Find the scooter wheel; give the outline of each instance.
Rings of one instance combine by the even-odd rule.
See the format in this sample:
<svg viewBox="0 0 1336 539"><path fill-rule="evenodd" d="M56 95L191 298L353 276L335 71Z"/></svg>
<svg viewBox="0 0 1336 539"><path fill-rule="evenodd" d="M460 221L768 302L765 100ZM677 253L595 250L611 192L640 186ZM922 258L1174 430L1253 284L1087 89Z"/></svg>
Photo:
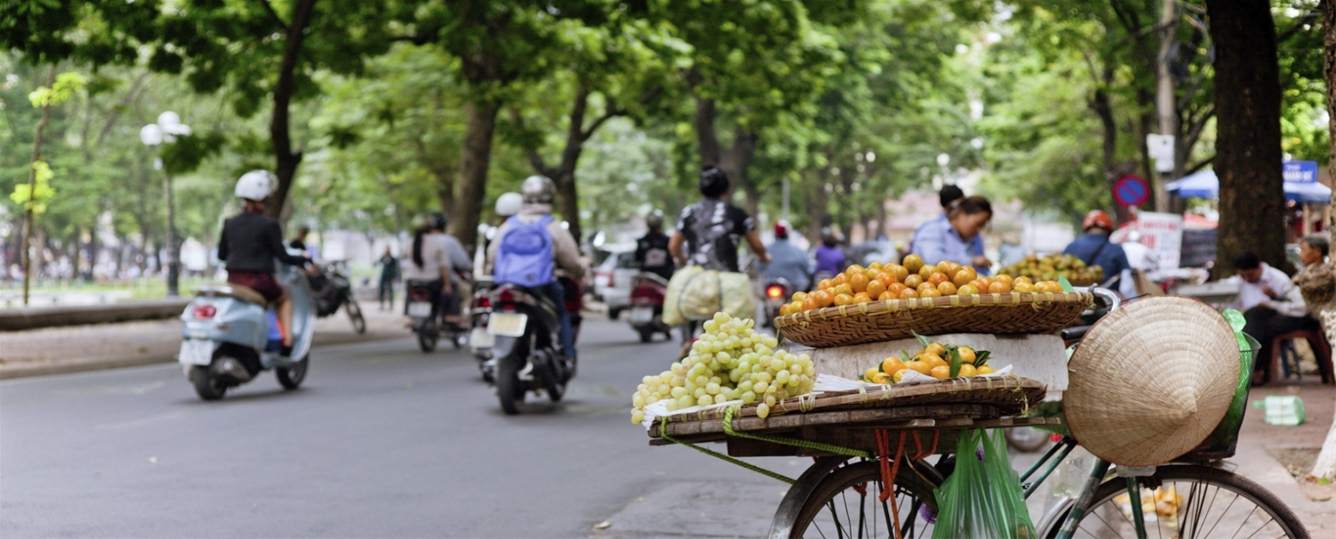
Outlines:
<svg viewBox="0 0 1336 539"><path fill-rule="evenodd" d="M279 368L275 370L276 377L282 387L288 390L294 390L298 388L304 380L309 368L309 354L297 362L290 367L284 368Z"/></svg>
<svg viewBox="0 0 1336 539"><path fill-rule="evenodd" d="M197 365L192 367L189 372L188 377L199 397L203 400L207 401L220 400L225 394L227 388L212 376L207 366L201 366Z"/></svg>
<svg viewBox="0 0 1336 539"><path fill-rule="evenodd" d="M422 330L417 335L417 340L421 351L425 353L430 353L434 351L437 345L438 339L438 335L433 331Z"/></svg>

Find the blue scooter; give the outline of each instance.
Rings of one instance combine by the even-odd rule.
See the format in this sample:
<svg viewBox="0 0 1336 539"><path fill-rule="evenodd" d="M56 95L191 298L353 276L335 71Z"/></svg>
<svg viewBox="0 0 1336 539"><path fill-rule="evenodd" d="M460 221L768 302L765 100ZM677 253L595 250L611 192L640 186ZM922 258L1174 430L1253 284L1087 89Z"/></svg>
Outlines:
<svg viewBox="0 0 1336 539"><path fill-rule="evenodd" d="M246 287L232 285L200 287L180 318L184 321L183 338L178 357L184 372L200 398L207 401L221 399L229 388L238 386L251 380L262 371L274 370L281 386L289 390L298 388L307 374L316 315L313 296L305 273L297 268L280 264L278 279L293 306L293 344L290 356L281 354L281 339L276 314L259 293Z"/></svg>

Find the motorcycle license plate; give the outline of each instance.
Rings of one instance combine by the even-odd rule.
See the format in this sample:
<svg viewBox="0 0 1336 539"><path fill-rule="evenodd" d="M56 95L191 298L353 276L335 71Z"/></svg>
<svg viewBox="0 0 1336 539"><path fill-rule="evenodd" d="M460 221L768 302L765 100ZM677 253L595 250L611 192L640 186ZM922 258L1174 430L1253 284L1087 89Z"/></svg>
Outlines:
<svg viewBox="0 0 1336 539"><path fill-rule="evenodd" d="M520 337L524 335L525 329L527 322L527 315L520 313L493 313L490 318L487 331L494 336Z"/></svg>
<svg viewBox="0 0 1336 539"><path fill-rule="evenodd" d="M630 312L629 319L631 323L648 323L653 321L654 317L653 307L636 307Z"/></svg>
<svg viewBox="0 0 1336 539"><path fill-rule="evenodd" d="M473 350L479 350L490 349L494 344L494 336L483 328L475 328L470 331L469 342Z"/></svg>
<svg viewBox="0 0 1336 539"><path fill-rule="evenodd" d="M214 345L213 341L203 340L187 339L182 342L178 357L179 363L194 365L210 365L214 349Z"/></svg>
<svg viewBox="0 0 1336 539"><path fill-rule="evenodd" d="M411 302L408 307L408 315L414 317L427 317L431 315L432 308L430 302Z"/></svg>

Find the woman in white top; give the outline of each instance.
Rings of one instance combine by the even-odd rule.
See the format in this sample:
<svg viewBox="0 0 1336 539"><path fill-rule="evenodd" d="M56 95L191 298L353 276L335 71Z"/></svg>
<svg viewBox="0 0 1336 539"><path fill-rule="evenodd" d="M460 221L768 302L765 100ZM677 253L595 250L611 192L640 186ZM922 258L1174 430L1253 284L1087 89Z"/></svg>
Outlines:
<svg viewBox="0 0 1336 539"><path fill-rule="evenodd" d="M443 306L448 318L458 314L458 294L455 293L461 283L459 275L469 272L472 264L466 252L457 239L445 232L447 222L444 215L438 213L431 216L427 223L415 232L410 259L405 267L404 278L411 281L424 281L436 299L433 303L439 308Z"/></svg>

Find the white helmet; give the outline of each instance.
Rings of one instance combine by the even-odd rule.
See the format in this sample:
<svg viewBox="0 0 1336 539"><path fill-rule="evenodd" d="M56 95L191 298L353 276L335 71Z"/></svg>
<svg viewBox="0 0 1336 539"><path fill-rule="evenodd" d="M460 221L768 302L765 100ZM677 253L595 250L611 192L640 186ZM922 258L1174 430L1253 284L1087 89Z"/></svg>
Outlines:
<svg viewBox="0 0 1336 539"><path fill-rule="evenodd" d="M522 182L521 191L524 202L532 204L551 204L555 197L555 183L549 178L544 176L534 175L527 178Z"/></svg>
<svg viewBox="0 0 1336 539"><path fill-rule="evenodd" d="M523 203L523 197L519 193L513 192L505 192L496 199L495 210L496 216L507 217L515 215L520 211Z"/></svg>
<svg viewBox="0 0 1336 539"><path fill-rule="evenodd" d="M249 200L260 201L268 197L272 192L276 182L273 174L266 170L253 170L244 174L238 179L234 192L236 197Z"/></svg>

